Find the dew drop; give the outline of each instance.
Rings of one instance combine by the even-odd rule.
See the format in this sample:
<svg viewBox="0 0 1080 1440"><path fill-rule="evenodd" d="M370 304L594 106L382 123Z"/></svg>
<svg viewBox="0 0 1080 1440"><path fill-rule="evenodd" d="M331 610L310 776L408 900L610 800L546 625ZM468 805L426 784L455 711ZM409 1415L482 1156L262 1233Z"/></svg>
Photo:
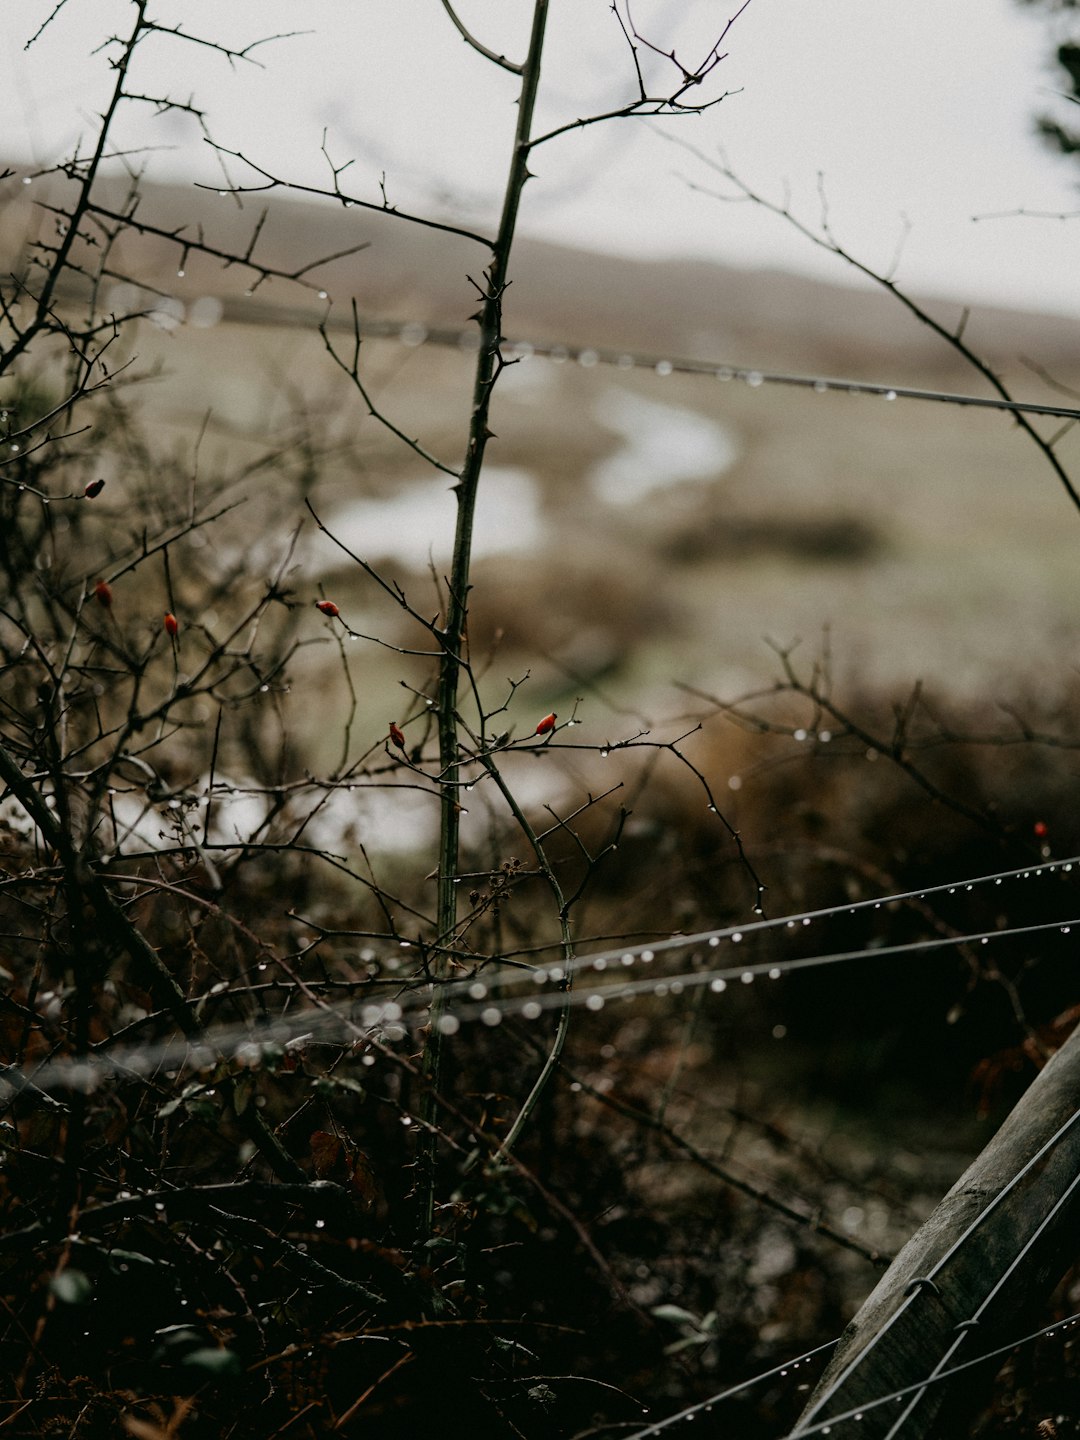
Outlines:
<svg viewBox="0 0 1080 1440"><path fill-rule="evenodd" d="M657 375L661 377L667 377L672 374L674 368L671 362L667 360L662 360L657 362L654 368Z"/></svg>
<svg viewBox="0 0 1080 1440"><path fill-rule="evenodd" d="M729 382L734 376L734 371L729 367L720 367L716 372L716 378L723 382Z"/></svg>
<svg viewBox="0 0 1080 1440"><path fill-rule="evenodd" d="M754 973L750 971L744 971L740 977L741 981L745 986L753 983L755 978Z"/></svg>
<svg viewBox="0 0 1080 1440"><path fill-rule="evenodd" d="M458 1032L460 1028L460 1022L458 1018L451 1014L445 1014L439 1018L437 1027L440 1033L444 1035L452 1035ZM373 1063L373 1057L365 1056L365 1063Z"/></svg>
<svg viewBox="0 0 1080 1440"><path fill-rule="evenodd" d="M580 352L578 356L578 364L583 368L592 368L599 362L599 354L594 349L585 349Z"/></svg>
<svg viewBox="0 0 1080 1440"><path fill-rule="evenodd" d="M594 1012L601 1010L604 1005L604 998L600 995L595 993L588 996L585 1003L587 1009Z"/></svg>
<svg viewBox="0 0 1080 1440"><path fill-rule="evenodd" d="M487 986L482 982L477 981L471 984L468 989L469 996L474 1000L479 1000L485 998L488 993Z"/></svg>
<svg viewBox="0 0 1080 1440"><path fill-rule="evenodd" d="M29 186L32 182L32 177L28 176L24 177L22 182L24 186Z"/></svg>
<svg viewBox="0 0 1080 1440"><path fill-rule="evenodd" d="M743 782L741 776L737 775L731 775L728 780L728 788L734 792L739 791L742 787Z"/></svg>
<svg viewBox="0 0 1080 1440"><path fill-rule="evenodd" d="M793 739L798 742L804 742L808 737L808 733L805 729L800 727L793 732Z"/></svg>
<svg viewBox="0 0 1080 1440"><path fill-rule="evenodd" d="M748 386L752 388L759 388L764 382L764 377L762 373L757 371L749 371L745 376L745 380Z"/></svg>
<svg viewBox="0 0 1080 1440"><path fill-rule="evenodd" d="M822 394L827 393L829 387L827 383L822 380L814 381L813 389L816 394Z"/></svg>
<svg viewBox="0 0 1080 1440"><path fill-rule="evenodd" d="M727 981L721 977L715 977L710 983L710 990L715 993L721 993L727 989Z"/></svg>
<svg viewBox="0 0 1080 1440"><path fill-rule="evenodd" d="M528 1001L522 1007L521 1013L523 1017L528 1020L534 1020L540 1017L542 1013L542 1006L536 1001Z"/></svg>
<svg viewBox="0 0 1080 1440"><path fill-rule="evenodd" d="M650 963L655 958L654 953L651 949L646 949L641 952L641 959L643 963Z"/></svg>
<svg viewBox="0 0 1080 1440"><path fill-rule="evenodd" d="M716 948L720 945L720 940L718 936L714 935L710 937L708 943L710 948Z"/></svg>
<svg viewBox="0 0 1080 1440"><path fill-rule="evenodd" d="M885 392L884 397L886 401L895 401L897 398L897 392L894 390L889 390Z"/></svg>
<svg viewBox="0 0 1080 1440"><path fill-rule="evenodd" d="M606 748L602 748L599 752L601 758L608 758L609 754L609 750Z"/></svg>
<svg viewBox="0 0 1080 1440"><path fill-rule="evenodd" d="M774 980L781 978L782 972L779 967L771 967L768 973L769 979Z"/></svg>
<svg viewBox="0 0 1080 1440"><path fill-rule="evenodd" d="M317 1219L315 1222L315 1229L321 1229L325 1228L326 1222L322 1219Z"/></svg>

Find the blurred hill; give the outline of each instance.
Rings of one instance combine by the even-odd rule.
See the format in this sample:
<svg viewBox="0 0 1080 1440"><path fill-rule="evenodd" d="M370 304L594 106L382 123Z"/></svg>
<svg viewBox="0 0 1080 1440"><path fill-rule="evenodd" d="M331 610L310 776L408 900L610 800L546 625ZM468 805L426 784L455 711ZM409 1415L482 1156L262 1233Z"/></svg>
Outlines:
<svg viewBox="0 0 1080 1440"><path fill-rule="evenodd" d="M521 236L514 247L513 282L506 301L506 333L542 341L655 351L742 364L898 378L914 371L964 372L945 347L892 299L837 262L837 285L770 270L754 271L683 259L642 262L563 247ZM464 326L475 305L469 274L479 279L487 256L479 244L382 214L324 201L305 202L284 193L225 196L191 186L142 185L136 218L182 236L199 235L224 252L245 252L264 209L268 214L253 253L255 259L282 270L305 265L318 256L365 245L361 252L316 268L308 278L339 302L355 296L362 314L393 316L434 326ZM1009 367L1022 355L1036 356L1047 370L1079 365L1076 322L1006 309L979 309L965 330L970 343ZM178 246L153 239L134 244L129 236L119 247L117 271L128 265L147 284L185 300L206 292L230 300L229 318L243 319L241 276L211 260L188 255L178 278ZM0 252L9 264L28 233L48 233L51 218L34 203L55 197L58 181L50 179L27 186L10 181L1 189ZM307 309L293 288L277 280L261 287L248 313L264 318L266 305L289 312ZM962 319L959 303L927 301L935 317L949 327ZM129 200L126 180L102 186L107 202L119 212Z"/></svg>
<svg viewBox="0 0 1080 1440"><path fill-rule="evenodd" d="M1080 637L1074 598L1080 518L1046 461L1006 415L928 404L720 383L716 378L532 359L507 373L496 395L490 479L481 496L481 520L500 497L515 501L479 560L472 637L543 671L549 690L603 680L615 702L655 695L679 678L723 691L776 673L766 640L814 646L823 626L831 626L837 674L861 686L904 685L919 677L953 692L1010 693L1032 672L1046 685ZM228 252L245 252L267 208L252 254L256 261L290 271L354 246L366 248L305 272L306 289L278 278L253 287L254 275L160 238L121 236L110 256L111 304L157 311L127 349L139 372L160 377L138 393L159 444L200 448L202 469L277 444L306 494L343 525L357 500L400 507L361 515L366 556L419 585L452 524L452 510L430 506L422 462L376 422L317 334L322 319L343 358L351 354L352 301L363 323L376 316L430 329L466 330L486 252L479 244L381 214L276 195L235 198L188 187L143 187L137 218ZM504 321L508 337L983 394L987 384L893 298L879 290L695 262L636 262L523 239L516 245ZM459 462L471 387L471 357L454 345L422 344L423 328L404 344L373 331L361 350L364 381L373 404L448 464ZM1063 404L1062 388L1080 389L1080 349L1075 322L1001 309L977 311L966 323L965 338L1023 398ZM56 180L2 186L0 248L11 264L28 235L48 236ZM338 597L364 591L354 567L300 549L303 593L329 572ZM295 491L271 517L265 482L251 490L261 533L286 535L307 516ZM612 466L631 483L623 501L600 486L601 467ZM961 305L932 300L930 310L946 328L962 323ZM378 548L387 532L411 536L411 555ZM1077 432L1061 440L1061 461L1080 470ZM127 190L118 181L107 200L120 213Z"/></svg>

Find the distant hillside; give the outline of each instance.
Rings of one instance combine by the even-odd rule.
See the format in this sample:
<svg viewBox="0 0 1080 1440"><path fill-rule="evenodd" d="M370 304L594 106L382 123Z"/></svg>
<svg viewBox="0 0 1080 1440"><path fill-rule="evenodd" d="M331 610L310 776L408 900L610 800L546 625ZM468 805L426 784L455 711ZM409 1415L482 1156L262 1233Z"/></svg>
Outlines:
<svg viewBox="0 0 1080 1440"><path fill-rule="evenodd" d="M678 678L717 692L775 676L776 657L763 638L807 644L830 624L837 676L863 687L938 683L945 691L1007 695L1030 674L1057 675L1080 639L1075 600L1080 518L1045 459L1010 417L988 410L723 383L709 376L534 361L505 375L495 399L492 443L479 512L484 525L504 514L507 547L492 546L478 565L471 636L559 693L568 676L603 676L606 694L639 708ZM181 253L173 243L122 237L109 259L113 275L137 277L147 291L107 300L120 308L140 308L156 293L181 300L221 299L220 324L139 325L124 334L110 358L153 380L132 392L154 446L199 458L199 474L228 473L280 446L281 476L244 485L245 507L218 532L248 547L253 526L268 548L247 550L252 566L268 565L278 538L311 528L299 487L334 525L359 504L364 553L383 560L387 531L409 531L412 556L392 571L420 593L431 581L417 559L450 534L441 479L426 491L423 463L380 424L328 354L316 326L327 310L319 285L332 296L331 323L349 324L353 296L361 315L461 329L476 306L466 275L478 277L487 256L481 247L378 214L274 197L255 255L286 270L358 244L368 248L311 273L315 291L277 280L254 289L244 269ZM987 383L888 295L786 275L683 261L638 263L524 239L516 246L505 323L508 336L986 394ZM361 362L366 387L382 410L449 464L462 455L473 363L453 345L403 345L368 331ZM1080 326L1057 318L999 310L974 313L965 336L1025 398L1062 403L1061 385L1080 388ZM262 207L192 189L146 187L139 216L233 252L246 247ZM0 186L0 250L12 259L32 223L45 235L52 218L30 202L55 188L40 182ZM367 656L362 702L383 725L386 687L398 684L397 655ZM329 580L339 603L368 603L363 575L334 552ZM299 552L293 584L308 596L322 572L308 551ZM1062 438L1060 463L1080 473L1080 428ZM634 491L624 501L602 478L612 464ZM960 307L933 302L943 325L957 324Z"/></svg>
<svg viewBox="0 0 1080 1440"><path fill-rule="evenodd" d="M746 270L684 259L640 262L557 246L523 236L514 249L513 282L506 301L506 333L542 340L641 349L742 364L900 380L930 370L939 375L961 369L943 343L912 319L892 297L845 283L844 266L838 261L836 286L788 273ZM323 202L305 202L282 194L245 196L241 209L236 200L192 187L145 185L137 214L147 222L194 236L200 229L208 242L224 251L244 249L264 207L270 211L254 254L268 263L290 269L359 244L368 248L311 273L340 304L355 296L361 313L443 325L464 325L474 306L467 274L480 279L487 252L473 243L382 214ZM1014 372L1018 356L1031 356L1050 373L1076 367L1078 326L1072 321L1014 311L978 309L967 328L967 339L998 366ZM229 318L243 319L245 276L216 262L187 257L184 278L177 277L178 249L161 241L135 243L128 237L120 247L119 264L165 292L187 299L206 292L231 299ZM0 189L0 250L10 259L29 229L52 223L32 202L57 188L52 181L27 186L10 181ZM323 310L316 298L286 283L261 286L252 304ZM946 326L958 323L962 307L932 300L930 309ZM118 182L111 190L118 209L126 187ZM1025 388L1031 394L1035 378L1028 372Z"/></svg>

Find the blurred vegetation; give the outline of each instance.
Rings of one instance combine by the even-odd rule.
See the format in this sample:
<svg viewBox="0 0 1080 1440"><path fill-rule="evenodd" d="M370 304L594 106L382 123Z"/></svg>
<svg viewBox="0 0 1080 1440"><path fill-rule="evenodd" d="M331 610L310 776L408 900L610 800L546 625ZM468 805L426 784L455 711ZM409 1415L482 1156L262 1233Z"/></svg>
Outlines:
<svg viewBox="0 0 1080 1440"><path fill-rule="evenodd" d="M811 392L762 401L756 383L724 386L722 407L669 362L618 365L619 398L634 409L663 377L674 414L721 411L714 456L676 484L647 486L636 504L594 493L594 470L625 440L605 403L612 367L515 361L491 413L502 449L537 482L536 542L478 558L471 590L452 766L436 722L440 637L455 596L433 551L427 564L342 543L349 506L414 493L415 462L460 445L475 353L217 292L219 267L328 294L289 250L309 211L219 242L75 157L39 182L37 228L10 237L13 278L0 307L0 1423L14 1436L633 1435L657 1417L737 1386L725 1416L733 1434L776 1437L801 1410L823 1347L1076 1022L1074 566L1059 491L1029 486L1034 460L986 421L932 404L918 427L900 407L852 405L845 424ZM574 268L551 246L526 255L515 320L612 345L644 323L616 261ZM864 321L866 296L804 308L792 346L807 367L893 364L923 385L923 344ZM1027 1434L1052 1412L1058 1435L1076 1362L1047 1341L1020 1351L976 1433ZM726 344L792 342L792 289L729 276ZM702 332L699 267L684 266L665 291L653 337L672 347ZM437 844L439 794L460 766L461 865ZM460 233L432 281L426 315L460 303ZM405 240L389 299L415 301L427 254ZM997 662L959 624L911 689L948 605L971 618ZM1054 395L1074 360L1072 335L1038 379ZM391 447L378 420L416 415L419 439ZM456 925L439 924L435 885L459 884ZM760 636L817 630L832 615L818 650ZM1080 1279L1066 1276L1051 1314L1077 1308ZM424 1155L435 1155L434 1221L427 1224ZM782 323L765 334L760 297L770 294Z"/></svg>
<svg viewBox="0 0 1080 1440"><path fill-rule="evenodd" d="M328 847L316 837L324 790L312 789L311 680L297 696L289 672L325 624L282 569L261 570L216 537L239 477L222 472L192 494L181 461L150 451L133 397L108 396L95 419L94 440L21 457L1 490L6 723L48 753L51 676L61 675L67 804L95 801L93 862L195 1009L206 1047L153 1049L172 1029L145 976L108 945L92 944L59 858L11 797L3 809L4 1053L30 1083L8 1092L3 1125L3 1364L22 1399L5 1413L24 1435L324 1435L333 1423L386 1437L415 1435L438 1396L440 1434L607 1435L693 1400L831 1339L875 1274L874 1256L894 1252L1071 1024L1073 941L1058 933L836 965L715 993L703 988L575 1014L561 1068L512 1160L486 1161L544 1058L550 1022L464 1023L448 1049L436 1233L417 1244L412 1221L413 1145L421 1085L411 1024L350 1028L364 1005L405 994L424 972L398 942L424 939L426 841L382 861L377 829ZM737 824L773 915L839 907L796 936L746 934L747 964L1072 919L1071 871L848 913L851 903L1030 864L1076 851L1075 693L1033 709L1021 693L985 707L922 694L832 696L827 666L778 656L775 687L725 704L683 692L699 730L683 746ZM568 892L588 881L575 921L594 948L746 920L753 887L692 772L655 749L602 751L589 704L579 731L506 763L561 774L561 794L616 765L624 789L588 807L548 852ZM549 911L502 808L470 800L471 954L499 956L551 936ZM803 1392L776 1382L731 1402L740 1435L774 1435L795 1418ZM375 785L403 778L390 749L358 733L337 778ZM243 1119L254 1110L280 1139L302 1182L273 1177ZM84 1052L117 1064L84 1082L54 1087L47 1066ZM257 812L208 823L237 789L257 798ZM581 613L622 605L596 577ZM261 1023L285 1014L293 1036L257 1044ZM291 465L270 453L258 471L287 490ZM1010 1394L1059 1362L1039 1351ZM679 959L680 974L716 958L702 945ZM1012 1434L1004 1401L980 1433ZM183 621L175 648L161 625L166 608ZM323 1002L346 1023L320 1031ZM12 405L48 406L48 386ZM524 605L514 648L532 642ZM618 850L587 862L617 833Z"/></svg>

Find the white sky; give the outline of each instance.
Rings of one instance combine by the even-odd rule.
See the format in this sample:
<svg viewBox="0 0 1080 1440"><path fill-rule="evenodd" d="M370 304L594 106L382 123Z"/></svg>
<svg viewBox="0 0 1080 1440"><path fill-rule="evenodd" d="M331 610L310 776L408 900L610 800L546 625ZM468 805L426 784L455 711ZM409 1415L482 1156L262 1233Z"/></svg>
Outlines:
<svg viewBox="0 0 1080 1440"><path fill-rule="evenodd" d="M793 206L810 220L818 213L817 176L823 173L834 231L848 247L879 268L889 266L905 216L912 226L897 278L913 290L1080 315L1080 222L1003 218L972 224L973 214L1022 209L1080 211L1080 166L1049 153L1033 133L1033 114L1055 108L1062 121L1076 121L1077 109L1055 98L1049 20L1008 0L752 0L728 37L718 88L740 91L702 117L661 122L625 119L564 136L537 150L520 220L524 231L558 241L640 257L680 255L805 271L841 281L852 277L777 220L745 205L725 205L691 190L685 182L715 183L703 166L659 137L660 128L712 153L720 144L748 183L778 198L789 185ZM490 66L466 47L435 0L182 0L155 0L150 11L160 22L237 45L298 26L314 32L257 49L263 68L231 67L217 54L158 35L144 44L132 74L132 87L201 105L216 139L290 178L316 182L327 172L318 152L324 126L335 160L356 159L346 178L358 197L375 199L384 169L391 201L493 229L513 130L516 78ZM0 15L0 152L17 162L45 164L63 155L105 102L111 79L106 53L91 55L105 37L131 28L130 0L70 0L28 53L23 44L54 7L55 0L19 0ZM624 103L634 94L632 70L607 0L553 0L537 123L541 129ZM131 106L122 136L125 145L155 145L150 173L157 178L217 179L213 158L192 124ZM711 0L631 0L638 30L695 62L731 10ZM458 13L486 44L521 58L532 8L527 0L459 0ZM659 83L671 85L671 67L653 59L648 67Z"/></svg>

